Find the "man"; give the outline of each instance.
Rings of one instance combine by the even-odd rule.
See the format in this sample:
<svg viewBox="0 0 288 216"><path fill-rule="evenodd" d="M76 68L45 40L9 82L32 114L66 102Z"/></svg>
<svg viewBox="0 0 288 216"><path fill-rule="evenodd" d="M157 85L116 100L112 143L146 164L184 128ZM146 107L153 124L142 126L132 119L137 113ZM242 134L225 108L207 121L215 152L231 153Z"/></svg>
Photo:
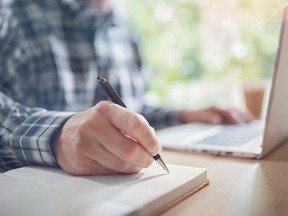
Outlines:
<svg viewBox="0 0 288 216"><path fill-rule="evenodd" d="M153 128L158 128L181 123L194 122L207 122L217 124L225 124L236 123L239 118L245 121L249 121L253 118L247 113L233 112L215 107L199 110L167 110L157 107L149 107L142 103L147 84L136 40L130 29L114 16L108 1L94 0L2 0L0 4L0 135L0 170L4 171L14 168L31 164L49 166L59 166L67 172L78 175L96 175L120 172L125 173L138 172L141 168L149 166L152 161L152 155L159 153L161 149ZM104 100L108 99L105 93L97 83L97 75L107 78L119 93L127 105L128 110Z"/></svg>

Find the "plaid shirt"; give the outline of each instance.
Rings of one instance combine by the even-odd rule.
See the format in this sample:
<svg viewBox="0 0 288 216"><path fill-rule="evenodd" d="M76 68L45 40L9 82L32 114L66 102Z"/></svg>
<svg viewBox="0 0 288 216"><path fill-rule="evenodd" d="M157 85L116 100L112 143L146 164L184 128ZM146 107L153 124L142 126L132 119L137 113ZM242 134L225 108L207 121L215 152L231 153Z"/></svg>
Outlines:
<svg viewBox="0 0 288 216"><path fill-rule="evenodd" d="M57 164L50 147L53 136L71 115L94 105L101 100L108 100L107 96L97 82L97 75L103 76L108 79L122 97L129 109L143 114L153 127L158 128L178 123L178 116L177 112L149 106L143 104L143 97L147 87L147 75L144 71L135 36L124 23L117 19L112 12L105 14L98 13L85 5L81 0L0 0L0 7L0 158L0 171L5 171L14 168L31 164L51 166L56 166Z"/></svg>

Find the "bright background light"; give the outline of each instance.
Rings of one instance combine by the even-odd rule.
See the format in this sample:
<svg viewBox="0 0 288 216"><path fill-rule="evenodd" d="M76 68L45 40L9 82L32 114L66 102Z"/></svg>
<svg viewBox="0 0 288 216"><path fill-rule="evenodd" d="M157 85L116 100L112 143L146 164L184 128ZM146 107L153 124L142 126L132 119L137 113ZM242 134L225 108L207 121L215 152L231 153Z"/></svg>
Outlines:
<svg viewBox="0 0 288 216"><path fill-rule="evenodd" d="M119 8L139 34L142 40L143 55L147 66L151 73L151 88L148 96L149 100L169 106L180 106L197 107L212 104L221 104L230 106L243 106L242 83L253 80L261 81L270 79L273 71L275 55L277 50L282 9L287 1L279 0L158 0L126 0L118 2Z"/></svg>

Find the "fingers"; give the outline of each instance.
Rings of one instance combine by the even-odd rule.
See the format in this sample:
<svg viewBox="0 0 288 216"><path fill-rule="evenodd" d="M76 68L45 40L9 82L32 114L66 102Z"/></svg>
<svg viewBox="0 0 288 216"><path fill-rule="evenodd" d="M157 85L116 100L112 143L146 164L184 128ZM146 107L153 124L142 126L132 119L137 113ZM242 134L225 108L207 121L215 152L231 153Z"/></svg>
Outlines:
<svg viewBox="0 0 288 216"><path fill-rule="evenodd" d="M114 128L111 128L111 136L99 136L98 140L99 138L100 143L105 144L105 149L110 152L118 158L119 158L126 161L125 162L138 167L144 168L149 166L152 162L152 155L147 152L138 142L132 139L131 139L124 134Z"/></svg>
<svg viewBox="0 0 288 216"><path fill-rule="evenodd" d="M243 122L247 123L252 121L255 120L255 116L248 110L243 111L237 110L236 111L241 119L242 119Z"/></svg>
<svg viewBox="0 0 288 216"><path fill-rule="evenodd" d="M232 124L247 123L252 121L255 120L254 116L248 111L243 111L236 109L224 109L217 107L212 107L210 108L214 111L213 112L217 113L221 116L222 120L221 123L224 124Z"/></svg>
<svg viewBox="0 0 288 216"><path fill-rule="evenodd" d="M180 119L181 119L183 123L195 122L199 122L213 124L233 124L246 123L250 122L255 119L253 115L248 111L242 111L235 109L226 109L214 106L213 106L209 108L200 109L196 110L181 110L180 113Z"/></svg>
<svg viewBox="0 0 288 216"><path fill-rule="evenodd" d="M239 122L239 120L238 115L235 115L232 110L222 109L223 108L213 106L213 107L210 108L211 112L215 114L213 115L218 115L221 120L219 123L220 124L235 124Z"/></svg>
<svg viewBox="0 0 288 216"><path fill-rule="evenodd" d="M137 166L130 163L119 158L112 153L108 150L103 145L99 143L94 141L95 142L87 142L86 146L86 150L83 151L84 155L85 155L90 159L96 161L103 167L107 168L116 172L127 173L133 173L138 172L144 167ZM148 160L150 162L148 165L152 162L151 155Z"/></svg>
<svg viewBox="0 0 288 216"><path fill-rule="evenodd" d="M109 109L108 117L113 126L121 130L130 137L131 137L137 141L146 151L152 155L156 155L157 154L161 151L161 147L155 133L154 129L150 127L147 121L140 115L132 115L131 112L117 105L111 104L111 109Z"/></svg>
<svg viewBox="0 0 288 216"><path fill-rule="evenodd" d="M127 172L127 170L133 170L128 166L132 166L139 168L144 168L149 166L152 162L152 155L147 152L136 140L130 138L114 127L110 124L105 123L106 119L102 119L98 121L96 126L88 129L87 133L91 134L91 137L82 144L81 152L87 155L92 159L96 160L103 165L109 168L114 170L118 170L122 172ZM105 128L106 133L101 133L95 134L95 131L99 131L103 125L106 125ZM127 169L123 163L123 162L127 163Z"/></svg>

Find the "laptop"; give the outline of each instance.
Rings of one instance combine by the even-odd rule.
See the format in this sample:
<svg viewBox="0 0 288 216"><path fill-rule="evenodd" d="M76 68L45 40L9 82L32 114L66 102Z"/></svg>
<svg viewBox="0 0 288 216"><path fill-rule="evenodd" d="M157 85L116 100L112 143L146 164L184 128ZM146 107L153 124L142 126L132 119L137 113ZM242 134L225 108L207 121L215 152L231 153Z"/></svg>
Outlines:
<svg viewBox="0 0 288 216"><path fill-rule="evenodd" d="M288 101L287 97L288 93L288 12L288 5L284 9L280 34L279 44L275 63L267 109L266 114L263 120L256 120L250 123L234 125L219 125L197 124L193 123L166 128L157 131L160 143L167 149L203 152L219 155L225 155L250 158L262 158L284 142L288 137Z"/></svg>

